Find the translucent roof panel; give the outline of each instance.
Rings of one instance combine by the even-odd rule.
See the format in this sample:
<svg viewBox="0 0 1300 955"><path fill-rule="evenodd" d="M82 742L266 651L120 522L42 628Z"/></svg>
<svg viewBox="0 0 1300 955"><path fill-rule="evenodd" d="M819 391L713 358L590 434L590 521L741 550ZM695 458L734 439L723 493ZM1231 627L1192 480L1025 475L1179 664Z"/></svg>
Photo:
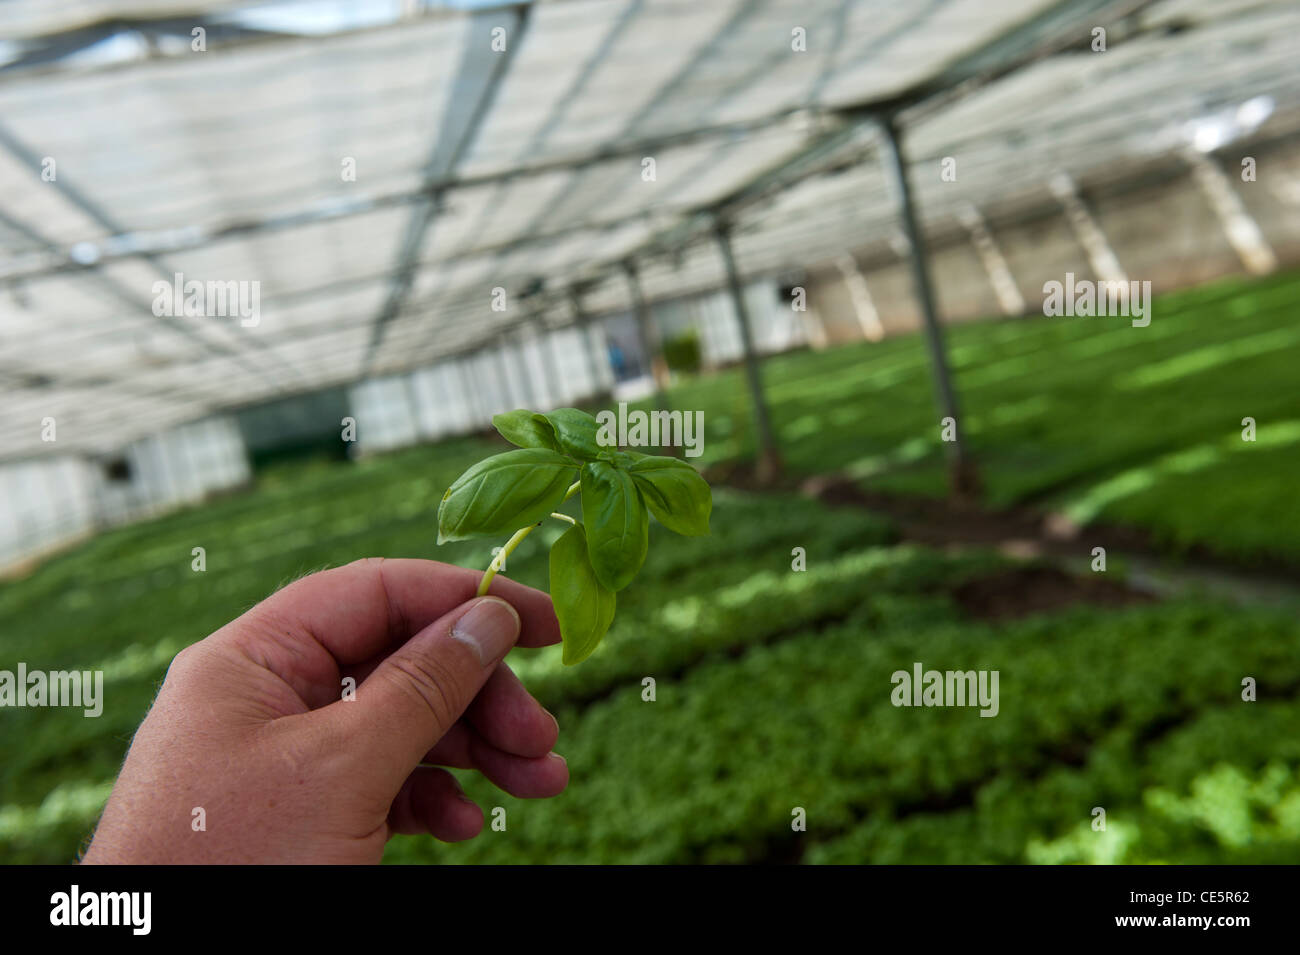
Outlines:
<svg viewBox="0 0 1300 955"><path fill-rule="evenodd" d="M896 201L879 168L873 122L883 107L897 113L926 228L956 228L966 206L997 213L1045 200L1050 175L1064 171L1086 184L1178 158L1185 150L1300 130L1300 70L1289 41L1300 29L1294 3L1240 0L1001 0L548 0L522 5L284 0L257 4L3 0L0 15L0 390L17 413L0 426L0 457L114 448L154 428L230 406L412 369L496 340L523 324L571 322L570 287L582 283L588 312L624 309L630 300L623 262L635 260L652 299L717 288L723 273L709 225L719 209L736 221L736 256L747 274L821 263L849 248L888 247L897 235ZM257 292L257 318L157 314L155 285L185 279ZM128 56L86 57L85 42L111 42L115 30L151 38ZM56 449L42 443L35 425L51 408L69 416ZM171 41L191 19L214 27L205 52ZM1113 26L1110 49L1093 55L1087 41L1096 23ZM934 170L945 155L958 157L958 181L943 184ZM504 313L489 307L496 288L509 297Z"/></svg>
<svg viewBox="0 0 1300 955"><path fill-rule="evenodd" d="M0 38L34 37L85 27L111 17L134 19L178 17L195 12L196 6L211 11L230 9L249 4L252 0L205 0L200 5L186 0L127 0L121 3L110 0L5 0L0 6Z"/></svg>

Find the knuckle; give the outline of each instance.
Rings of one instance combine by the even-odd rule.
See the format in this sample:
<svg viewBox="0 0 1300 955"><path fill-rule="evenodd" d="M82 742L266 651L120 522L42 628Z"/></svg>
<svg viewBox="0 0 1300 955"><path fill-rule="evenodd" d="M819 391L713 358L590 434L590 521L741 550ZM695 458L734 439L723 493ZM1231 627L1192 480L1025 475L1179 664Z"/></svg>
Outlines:
<svg viewBox="0 0 1300 955"><path fill-rule="evenodd" d="M458 718L460 708L455 701L461 699L459 680L454 671L434 657L399 654L389 660L392 669L389 677L427 711L438 727L448 727Z"/></svg>
<svg viewBox="0 0 1300 955"><path fill-rule="evenodd" d="M164 680L171 682L182 680L193 674L198 664L198 657L200 652L197 648L199 644L191 644L178 652L173 658L169 665Z"/></svg>

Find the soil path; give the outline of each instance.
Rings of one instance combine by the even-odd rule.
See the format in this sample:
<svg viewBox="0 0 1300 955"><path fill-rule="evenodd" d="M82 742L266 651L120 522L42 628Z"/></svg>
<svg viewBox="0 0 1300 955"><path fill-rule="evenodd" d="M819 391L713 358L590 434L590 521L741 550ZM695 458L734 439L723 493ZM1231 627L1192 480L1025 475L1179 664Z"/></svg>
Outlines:
<svg viewBox="0 0 1300 955"><path fill-rule="evenodd" d="M1300 612L1300 568L1272 565L1257 568L1238 566L1198 551L1179 558L1162 552L1140 529L1108 525L1075 526L1062 515L1021 508L994 511L975 504L870 492L843 475L821 475L800 480L792 478L769 490L797 491L833 506L861 507L887 516L897 525L902 539L949 551L988 547L1015 558L1048 560L1075 579L1075 597L1055 599L1045 593L1046 608L1077 599L1103 604L1127 602L1118 590L1143 593L1156 597L1199 594L1251 606L1295 606ZM1081 584L1080 578L1100 578L1091 571L1094 547L1105 547L1108 571L1120 571L1125 584L1118 589ZM747 468L732 465L709 475L711 482L752 491L763 491ZM1031 585L1045 591L1062 591L1061 580L1019 580L1021 589ZM985 599L988 616L1000 616L995 593L984 598L972 596L974 605Z"/></svg>
<svg viewBox="0 0 1300 955"><path fill-rule="evenodd" d="M1198 554L1176 559L1160 553L1143 533L1133 528L1099 525L1078 528L1060 515L1023 509L997 511L935 499L910 498L865 491L849 479L833 476L809 478L800 484L800 491L834 506L859 506L884 514L895 522L903 539L945 549L991 548L1014 558L1045 558L1075 574L1091 574L1094 547L1105 547L1108 569L1122 569L1129 587L1156 595L1203 594L1249 605L1300 605L1300 573L1290 568L1251 569L1238 567Z"/></svg>

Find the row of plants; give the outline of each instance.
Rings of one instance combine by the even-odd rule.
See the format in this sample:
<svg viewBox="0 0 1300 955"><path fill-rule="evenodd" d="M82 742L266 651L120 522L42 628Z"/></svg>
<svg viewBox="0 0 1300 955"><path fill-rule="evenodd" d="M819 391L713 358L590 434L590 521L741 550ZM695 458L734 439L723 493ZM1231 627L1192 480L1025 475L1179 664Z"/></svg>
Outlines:
<svg viewBox="0 0 1300 955"><path fill-rule="evenodd" d="M1185 800L1200 793L1198 780L1224 761L1257 783L1271 761L1289 765L1300 759L1296 744L1278 747L1277 734L1293 715L1300 663L1291 651L1300 629L1292 616L1185 603L1112 612L1081 608L995 627L950 619L923 603L934 596L896 605L893 615L873 606L833 626L753 648L737 659L712 659L659 686L650 703L639 678L564 720L564 748L574 780L569 792L554 800L527 803L498 795L470 776L466 789L487 805L507 808L507 829L452 848L403 839L390 850L389 861L532 862L937 861L1046 861L1101 805L1122 826L1161 810L1184 826L1198 824ZM891 675L916 663L938 670L999 670L1001 707L993 719L966 707L895 707ZM1145 858L1214 844L1207 838L1180 841L1155 836L1129 850ZM1241 679L1255 677L1261 702L1243 702ZM791 831L796 808L807 812L807 832ZM1290 803L1269 809L1285 817L1274 826L1290 825Z"/></svg>
<svg viewBox="0 0 1300 955"><path fill-rule="evenodd" d="M970 805L945 812L915 812L900 817L887 812L862 818L843 834L810 847L806 862L840 864L856 862L903 863L938 860L961 864L1003 863L1076 864L1292 864L1300 853L1300 741L1292 730L1300 719L1300 701L1292 698L1239 706L1227 703L1202 713L1148 743L1131 727L1118 728L1093 743L1083 767L1056 767L1033 779L1005 773L979 787Z"/></svg>
<svg viewBox="0 0 1300 955"><path fill-rule="evenodd" d="M1300 360L1300 333L1289 319L1300 304L1300 276L1288 273L1257 281L1231 280L1158 297L1146 329L1115 320L1026 318L954 325L946 334L962 410L960 426L978 459L988 502L997 507L1024 503L1078 514L1082 520L1127 523L1149 530L1159 543L1181 551L1194 547L1238 561L1300 564L1300 512L1286 506L1284 488L1300 480L1300 415L1293 398L1294 369ZM766 359L763 374L782 453L793 472L809 474L842 469L876 491L935 496L946 494L944 458L923 341L912 335ZM705 409L705 463L753 456L752 418L737 370L686 383L672 392L673 405ZM1242 441L1243 417L1256 421L1257 443ZM1212 519L1198 518L1205 501L1222 502Z"/></svg>
<svg viewBox="0 0 1300 955"><path fill-rule="evenodd" d="M646 585L623 620L616 620L603 647L578 671L562 670L553 653L519 650L511 657L510 664L547 706L568 716L572 708L648 676L672 678L710 657L725 656L852 618L870 631L881 621L902 615L915 623L957 619L958 611L944 592L964 581L1004 565L1003 559L986 552L947 558L928 549L909 547L874 547L814 560L807 570L735 568L721 574L705 572L675 582Z"/></svg>
<svg viewBox="0 0 1300 955"><path fill-rule="evenodd" d="M239 550L236 562L217 561L218 548L213 548L207 573L193 573L183 531L170 529L171 518L154 523L157 539L172 541L176 554L170 564L117 583L99 581L93 556L72 553L62 560L80 564L73 583L46 612L25 616L10 612L13 625L4 628L6 657L42 669L104 669L107 704L101 717L85 720L76 711L17 709L6 711L7 731L0 739L0 801L12 812L34 814L48 798L61 807L54 830L38 825L31 836L44 852L32 861L65 862L99 811L92 799L66 800L67 792L100 791L115 775L135 727L144 715L173 656L267 594L267 579L284 581L312 568L311 562L342 563L364 553L445 557L451 551L460 563L483 568L491 558L488 542L470 542L434 548L425 529L407 520L382 521L372 510L372 525L274 556ZM851 605L853 589L868 579L840 562L856 549L892 540L889 524L867 513L831 511L816 502L793 496L775 498L724 491L717 496L713 536L675 539L676 546L652 546L637 586L623 592L623 609L610 637L615 649L603 648L583 666L561 674L558 650L517 651L516 669L539 682L537 692L552 706L599 694L649 658L681 665L729 641L718 619L701 647L694 649L691 631L659 622L662 607L680 607L753 579L778 579L776 593L790 595L780 608L772 595L761 603L771 611L739 639L756 640L809 623L825 613L817 594L834 584L839 607ZM549 529L511 558L508 576L545 587L547 534L558 533ZM791 571L791 548L807 543L808 574ZM357 506L358 500L331 496L332 506L344 513ZM393 460L393 472L406 473L405 461ZM186 525L191 514L173 518Z"/></svg>

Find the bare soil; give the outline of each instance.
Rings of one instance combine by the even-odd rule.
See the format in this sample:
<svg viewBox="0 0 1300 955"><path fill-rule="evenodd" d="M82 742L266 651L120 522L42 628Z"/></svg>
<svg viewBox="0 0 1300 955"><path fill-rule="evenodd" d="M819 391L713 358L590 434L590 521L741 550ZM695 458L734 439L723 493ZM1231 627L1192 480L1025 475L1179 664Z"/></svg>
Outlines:
<svg viewBox="0 0 1300 955"><path fill-rule="evenodd" d="M892 520L901 539L952 552L974 547L988 548L1021 560L1045 560L1077 569L1089 567L1095 547L1104 547L1108 560L1124 562L1128 566L1127 583L1098 574L1025 568L1021 573L986 582L956 599L969 601L970 613L991 619L1005 619L1082 602L1107 606L1149 601L1160 595L1181 592L1212 594L1242 603L1300 603L1300 568L1270 560L1247 566L1198 550L1172 555L1142 529L1096 523L1081 529L1061 514L1020 507L993 511L970 499L938 499L869 491L845 476L832 474L801 478L785 475L772 482L761 481L750 462L727 462L706 471L710 483L755 492L802 493L834 507L866 508Z"/></svg>
<svg viewBox="0 0 1300 955"><path fill-rule="evenodd" d="M993 575L970 580L951 589L952 596L968 615L980 619L999 621L1015 619L1033 614L1051 612L1076 604L1112 607L1152 603L1157 599L1153 594L1133 589L1123 583L1097 575L1087 576L1072 575L1059 568L1050 566L1015 567Z"/></svg>

